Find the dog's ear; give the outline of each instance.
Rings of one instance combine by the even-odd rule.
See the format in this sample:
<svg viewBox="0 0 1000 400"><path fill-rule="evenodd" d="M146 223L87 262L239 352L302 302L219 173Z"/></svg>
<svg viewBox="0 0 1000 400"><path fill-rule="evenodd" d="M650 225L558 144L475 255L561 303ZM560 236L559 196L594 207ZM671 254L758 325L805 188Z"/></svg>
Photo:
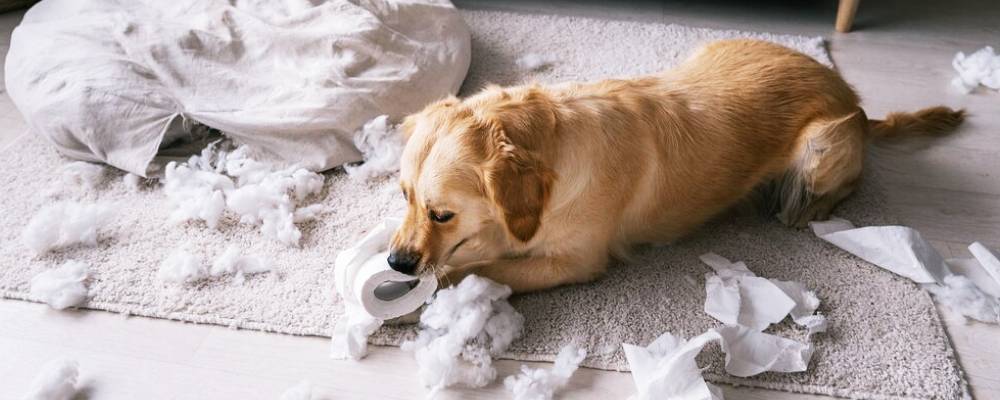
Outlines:
<svg viewBox="0 0 1000 400"><path fill-rule="evenodd" d="M534 88L517 97L503 95L482 114L486 136L488 158L484 170L485 187L489 197L499 209L509 232L520 241L527 242L535 235L541 224L541 218L550 195L555 176L554 172L546 166L539 155L543 150L545 143L554 140L555 118L551 102Z"/></svg>
<svg viewBox="0 0 1000 400"><path fill-rule="evenodd" d="M553 173L542 164L534 154L509 143L503 145L487 164L485 176L486 188L490 198L499 209L509 232L520 241L526 242L532 238L540 227L542 214L549 197L554 177Z"/></svg>

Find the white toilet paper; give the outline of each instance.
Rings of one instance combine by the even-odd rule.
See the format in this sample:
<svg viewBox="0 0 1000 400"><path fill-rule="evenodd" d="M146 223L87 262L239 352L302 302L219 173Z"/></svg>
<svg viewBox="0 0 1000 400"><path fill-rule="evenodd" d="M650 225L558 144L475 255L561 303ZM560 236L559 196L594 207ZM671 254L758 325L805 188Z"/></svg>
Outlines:
<svg viewBox="0 0 1000 400"><path fill-rule="evenodd" d="M418 280L411 276L390 269L386 261L389 252L382 252L373 256L362 264L354 275L352 291L353 296L360 301L361 305L366 312L376 318L385 320L395 318L409 313L423 305L433 294L437 287L437 279L433 275L425 276Z"/></svg>
<svg viewBox="0 0 1000 400"><path fill-rule="evenodd" d="M417 309L431 297L437 288L437 278L432 275L417 278L392 270L386 262L388 245L393 233L401 223L400 219L388 218L372 230L353 247L340 252L335 261L335 281L337 290L344 300L345 314L338 320L332 335L332 357L340 359L349 358L358 359L365 356L367 349L367 337L377 329L386 320L405 315Z"/></svg>

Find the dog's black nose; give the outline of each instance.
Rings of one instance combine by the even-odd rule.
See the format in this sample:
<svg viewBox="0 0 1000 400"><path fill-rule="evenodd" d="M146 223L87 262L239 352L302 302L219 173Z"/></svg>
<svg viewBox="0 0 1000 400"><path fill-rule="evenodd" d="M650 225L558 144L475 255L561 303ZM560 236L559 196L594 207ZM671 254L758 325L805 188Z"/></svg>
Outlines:
<svg viewBox="0 0 1000 400"><path fill-rule="evenodd" d="M419 263L421 256L415 252L404 250L397 251L392 251L388 257L387 262L393 270L406 274L412 275L415 271Z"/></svg>

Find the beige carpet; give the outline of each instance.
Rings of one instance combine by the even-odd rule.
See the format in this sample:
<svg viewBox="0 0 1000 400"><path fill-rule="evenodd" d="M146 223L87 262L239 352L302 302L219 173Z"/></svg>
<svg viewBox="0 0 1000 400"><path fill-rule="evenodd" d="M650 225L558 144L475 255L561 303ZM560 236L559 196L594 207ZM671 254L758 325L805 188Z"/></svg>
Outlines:
<svg viewBox="0 0 1000 400"><path fill-rule="evenodd" d="M830 331L815 338L817 349L808 373L766 374L750 379L729 378L721 371L722 354L716 349L703 353L701 362L711 380L783 390L870 399L957 399L966 385L930 297L918 287L825 244L808 232L788 229L767 217L729 216L674 246L645 249L631 265L616 265L606 277L594 283L516 297L511 303L526 316L525 337L513 344L507 357L525 360L551 360L562 345L574 341L589 350L588 367L625 370L621 342L646 344L666 330L690 337L718 324L703 312L705 267L696 257L709 250L734 260L743 260L761 277L800 281L815 289L823 302L820 311L830 317ZM20 231L31 216L52 198L44 194L60 180L54 171L63 161L40 140L27 135L0 156L0 289L4 297L27 299L27 283L33 275L73 257L93 265L90 308L133 314L294 334L326 335L342 308L332 289L332 261L338 248L344 248L382 217L403 207L393 181L364 184L349 181L341 171L329 174L323 201L335 210L328 218L305 226L302 249L289 249L261 238L258 232L227 218L217 232L198 224L169 227L163 194L153 186L134 194L115 176L93 194L73 189L60 197L116 202L118 213L112 228L94 248L76 248L35 258L20 241ZM463 92L471 93L487 82L506 84L532 80L544 82L639 74L670 67L698 43L717 38L741 36L765 37L798 49L830 64L820 39L725 32L664 25L490 12L465 12L474 33L473 64ZM206 259L214 258L231 242L273 259L275 272L250 277L241 287L222 277L180 290L169 289L154 277L159 264L174 247L185 242ZM862 190L841 208L840 214L860 225L887 223L885 208L869 177ZM538 73L523 73L515 68L515 59L528 51L552 55L559 61ZM373 338L379 344L397 344L413 327L397 327L380 330ZM803 332L785 324L772 331L803 340Z"/></svg>

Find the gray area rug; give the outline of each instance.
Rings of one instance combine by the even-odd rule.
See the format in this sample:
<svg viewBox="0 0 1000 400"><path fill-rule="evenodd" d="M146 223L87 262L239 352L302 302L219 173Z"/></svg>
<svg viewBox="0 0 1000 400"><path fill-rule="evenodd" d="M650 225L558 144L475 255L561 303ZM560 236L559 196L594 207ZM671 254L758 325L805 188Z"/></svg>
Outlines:
<svg viewBox="0 0 1000 400"><path fill-rule="evenodd" d="M199 224L167 225L166 197L152 184L135 193L124 185L116 172L98 190L69 189L55 195L48 192L59 184L58 166L66 162L38 138L25 135L0 155L0 266L0 296L31 300L27 293L30 277L71 258L92 264L91 299L85 307L123 313L301 335L327 335L343 308L333 288L332 262L338 249L348 246L382 218L401 210L404 205L393 180L364 183L350 181L341 170L328 173L322 201L335 210L324 219L303 226L302 248L293 250L262 238L256 228L245 227L229 216L216 231ZM524 337L511 346L507 359L552 360L562 345L573 342L584 346L591 355L584 364L593 368L627 370L620 343L646 344L665 331L691 337L719 324L703 312L704 274L709 271L696 256L711 251L746 264L761 277L799 281L816 290L831 324L829 332L815 336L816 352L808 372L789 374L767 373L747 380L727 376L722 369L723 354L715 347L703 353L700 360L709 380L771 389L869 399L959 399L966 384L930 297L915 285L857 259L813 237L809 231L788 229L768 217L729 215L675 245L643 249L631 263L616 265L598 282L514 297L511 303L526 316ZM463 92L471 94L486 83L510 84L534 80L546 82L642 74L674 66L696 45L712 39L751 36L777 41L831 64L821 39L706 30L667 25L475 11L464 13L474 33L473 64ZM38 209L56 198L114 202L118 214L97 248L73 248L36 258L21 242L21 230ZM155 276L160 263L177 245L187 244L205 260L214 259L232 242L274 261L274 272L252 276L242 286L220 277L178 290L163 285ZM886 209L870 175L860 191L840 209L840 215L860 225L887 224ZM517 70L514 60L529 51L555 56L553 66L531 74ZM379 344L397 344L414 331L412 325L380 329L372 339ZM805 341L804 332L786 323L771 329L773 333Z"/></svg>

